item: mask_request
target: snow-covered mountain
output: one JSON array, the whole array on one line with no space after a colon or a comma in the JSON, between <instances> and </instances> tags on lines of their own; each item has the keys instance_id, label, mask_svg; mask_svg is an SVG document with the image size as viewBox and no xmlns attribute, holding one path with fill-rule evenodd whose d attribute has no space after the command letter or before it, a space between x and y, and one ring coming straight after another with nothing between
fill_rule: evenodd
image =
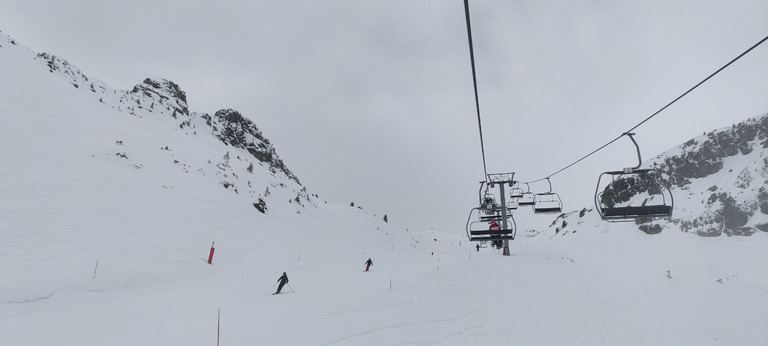
<instances>
[{"instance_id":1,"label":"snow-covered mountain","mask_svg":"<svg viewBox=\"0 0 768 346\"><path fill-rule=\"evenodd\" d=\"M323 201L300 183L253 121L229 108L205 115L188 109L185 93L174 82L152 77L128 90L113 89L53 54L37 54L0 32L0 340L7 345L364 345L627 345L692 344L763 345L768 343L768 257L765 224L765 116L698 138L649 161L674 178L675 210L672 219L640 223L604 223L591 206L559 216L548 230L521 232L511 244L512 257L467 241L462 229L413 233L361 208ZM283 271L291 278L285 294L273 296L275 282ZM725 234L753 234L749 237L704 237L720 227ZM362 271L368 257L374 261L371 273ZM215 248L213 264L206 263L212 244ZM704 155L713 169L700 163Z\"/></svg>"},{"instance_id":2,"label":"snow-covered mountain","mask_svg":"<svg viewBox=\"0 0 768 346\"><path fill-rule=\"evenodd\" d=\"M178 128L187 135L197 136L199 131L201 136L212 135L227 145L241 150L253 157L241 160L249 164L255 158L259 164L263 165L273 173L280 172L298 184L298 179L284 164L269 141L262 134L256 125L233 109L221 109L212 116L205 113L190 112L187 105L186 93L174 82L163 79L156 80L148 78L130 90L116 90L97 80L91 80L79 69L64 59L48 53L39 53L34 58L46 65L49 71L57 77L69 83L76 89L82 88L85 94L114 109L138 117L172 117ZM9 43L14 41L5 35L5 40Z\"/></svg>"}]
</instances>

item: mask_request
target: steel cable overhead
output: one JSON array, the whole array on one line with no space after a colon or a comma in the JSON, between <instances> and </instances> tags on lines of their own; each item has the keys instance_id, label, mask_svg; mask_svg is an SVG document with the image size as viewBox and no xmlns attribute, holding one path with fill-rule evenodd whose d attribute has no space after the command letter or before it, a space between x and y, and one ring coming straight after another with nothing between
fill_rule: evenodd
<instances>
[{"instance_id":1,"label":"steel cable overhead","mask_svg":"<svg viewBox=\"0 0 768 346\"><path fill-rule=\"evenodd\" d=\"M596 149L582 157L558 170L542 178L525 182L519 182L522 184L529 184L547 180L577 164L612 144L639 127L678 101L741 58L763 43L768 40L768 35L746 50L676 98L628 130ZM481 118L480 113L476 72L470 18L468 0L464 0L465 13L467 29L470 58L472 72L475 101L483 164L484 173L487 180L487 167L485 153Z\"/></svg>"},{"instance_id":2,"label":"steel cable overhead","mask_svg":"<svg viewBox=\"0 0 768 346\"><path fill-rule=\"evenodd\" d=\"M621 138L639 127L675 103L719 73L744 56L763 43L768 40L768 35L758 42L721 67L713 73L664 106L646 118L642 121L612 140L575 161L547 176L539 179L526 182L527 183L533 183L549 179L555 175L560 173L575 165L615 142Z\"/></svg>"},{"instance_id":3,"label":"steel cable overhead","mask_svg":"<svg viewBox=\"0 0 768 346\"><path fill-rule=\"evenodd\" d=\"M488 174L484 149L483 133L482 128L480 112L478 92L476 73L475 63L471 30L469 7L468 0L464 0L465 13L469 48L473 82L477 117L479 132L484 174L484 179L487 179Z\"/></svg>"}]
</instances>

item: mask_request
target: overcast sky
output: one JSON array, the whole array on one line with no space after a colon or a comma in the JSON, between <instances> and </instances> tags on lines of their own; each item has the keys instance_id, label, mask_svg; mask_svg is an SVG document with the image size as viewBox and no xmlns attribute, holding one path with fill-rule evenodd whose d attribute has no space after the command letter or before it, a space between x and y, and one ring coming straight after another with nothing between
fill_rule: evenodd
<instances>
[{"instance_id":1,"label":"overcast sky","mask_svg":"<svg viewBox=\"0 0 768 346\"><path fill-rule=\"evenodd\" d=\"M384 0L206 1L0 0L0 29L34 51L54 53L81 68L89 78L100 79L116 89L129 89L147 77L172 79L186 92L191 111L212 113L221 108L234 108L253 120L275 146L279 155L307 188L329 202L351 203L416 231L427 228L463 233L468 211L477 204L478 182L484 179L462 0ZM763 0L525 1L476 0L470 5L488 173L515 171L519 180L528 181L545 177L608 142L664 106L768 34L768 1ZM768 112L768 46L768 42L635 131L645 160L695 136ZM630 140L622 140L551 179L567 210L590 207L599 173L634 165L636 157ZM521 228L543 228L554 218L536 219L528 209L515 214Z\"/></svg>"}]
</instances>

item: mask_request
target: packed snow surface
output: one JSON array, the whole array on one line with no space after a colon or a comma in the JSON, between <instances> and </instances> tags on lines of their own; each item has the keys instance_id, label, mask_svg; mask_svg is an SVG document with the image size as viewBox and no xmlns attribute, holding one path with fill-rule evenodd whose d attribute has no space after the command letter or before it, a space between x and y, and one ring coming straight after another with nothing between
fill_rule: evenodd
<instances>
[{"instance_id":1,"label":"packed snow surface","mask_svg":"<svg viewBox=\"0 0 768 346\"><path fill-rule=\"evenodd\" d=\"M49 71L27 51L0 40L0 217L0 339L4 345L522 345L768 345L768 236L703 238L669 228L656 235L643 234L634 224L604 224L591 212L557 233L553 229L519 232L509 255L466 241L462 224L451 230L412 230L382 221L382 215L345 204L326 203L320 199L293 201L300 187L288 178L259 167L252 173L245 171L245 155L213 139L178 128L172 118L130 115L108 107ZM281 295L272 295L282 271L291 279ZM268 208L266 215L252 207L256 195L265 198ZM238 193L220 183L226 179L239 188ZM370 257L375 265L365 273L364 262ZM207 262L212 243L215 248L212 265ZM221 159L231 149L231 159Z\"/></svg>"}]
</instances>

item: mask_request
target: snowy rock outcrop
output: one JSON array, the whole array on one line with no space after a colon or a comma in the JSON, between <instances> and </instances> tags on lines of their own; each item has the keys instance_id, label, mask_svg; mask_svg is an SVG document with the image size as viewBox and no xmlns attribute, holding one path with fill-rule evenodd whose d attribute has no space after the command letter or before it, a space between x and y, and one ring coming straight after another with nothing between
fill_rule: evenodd
<instances>
[{"instance_id":1,"label":"snowy rock outcrop","mask_svg":"<svg viewBox=\"0 0 768 346\"><path fill-rule=\"evenodd\" d=\"M187 104L186 93L174 82L163 79L154 80L154 79L147 78L141 83L137 85L127 94L141 106L149 108L150 112L155 109L156 105L160 108L165 108L165 110L170 111L173 118L178 118L182 116L188 118L190 113Z\"/></svg>"},{"instance_id":2,"label":"snowy rock outcrop","mask_svg":"<svg viewBox=\"0 0 768 346\"><path fill-rule=\"evenodd\" d=\"M746 120L727 128L715 130L690 140L644 163L641 167L653 167L658 169L668 184L674 197L674 210L671 218L658 220L637 219L636 223L640 231L650 234L657 234L666 229L676 229L706 237L727 236L748 236L759 231L768 232L768 149L768 114ZM572 225L583 223L582 218L595 211L586 208L579 212L566 213L559 216L550 227L556 234ZM622 201L658 192L644 190L640 188L629 188L616 195Z\"/></svg>"},{"instance_id":3,"label":"snowy rock outcrop","mask_svg":"<svg viewBox=\"0 0 768 346\"><path fill-rule=\"evenodd\" d=\"M169 163L187 173L193 172L202 176L215 176L217 184L238 195L247 195L251 203L263 212L267 210L265 200L269 196L279 195L290 203L303 207L306 202L311 204L310 195L280 157L272 144L252 121L233 109L221 109L212 115L191 111L188 106L186 92L175 82L160 78L147 78L129 90L114 89L101 81L87 77L77 66L58 56L48 53L36 53L18 43L8 35L0 32L0 48L8 56L27 61L32 60L50 73L54 84L63 83L62 87L71 86L79 93L116 111L136 118L150 120L144 125L165 127L176 135L198 137L195 143L211 149L216 153L210 156L207 164L202 165L180 157L182 149L168 144L169 139L160 145L161 150L175 157ZM130 169L142 169L147 158L136 153L128 142L116 137L114 141L118 145L116 157L130 161ZM111 112L104 112L105 117ZM277 191L284 190L284 194Z\"/></svg>"},{"instance_id":4,"label":"snowy rock outcrop","mask_svg":"<svg viewBox=\"0 0 768 346\"><path fill-rule=\"evenodd\" d=\"M768 152L768 114L763 116L746 120L729 128L720 129L690 140L677 148L655 158L654 163L669 179L674 186L673 192L680 202L679 211L670 222L678 224L683 231L696 233L703 236L736 235L749 235L759 230L768 232Z\"/></svg>"},{"instance_id":5,"label":"snowy rock outcrop","mask_svg":"<svg viewBox=\"0 0 768 346\"><path fill-rule=\"evenodd\" d=\"M278 171L282 172L291 179L299 183L298 179L285 165L268 139L264 137L254 122L244 117L238 112L232 109L223 109L218 111L212 116L204 113L201 117L206 120L206 124L212 128L213 135L227 145L245 150L261 162L267 165L270 171L275 174Z\"/></svg>"},{"instance_id":6,"label":"snowy rock outcrop","mask_svg":"<svg viewBox=\"0 0 768 346\"><path fill-rule=\"evenodd\" d=\"M51 73L57 73L66 78L76 89L89 82L88 77L83 74L81 70L75 66L71 64L66 60L51 54L43 52L38 54L35 59L45 63Z\"/></svg>"}]
</instances>

